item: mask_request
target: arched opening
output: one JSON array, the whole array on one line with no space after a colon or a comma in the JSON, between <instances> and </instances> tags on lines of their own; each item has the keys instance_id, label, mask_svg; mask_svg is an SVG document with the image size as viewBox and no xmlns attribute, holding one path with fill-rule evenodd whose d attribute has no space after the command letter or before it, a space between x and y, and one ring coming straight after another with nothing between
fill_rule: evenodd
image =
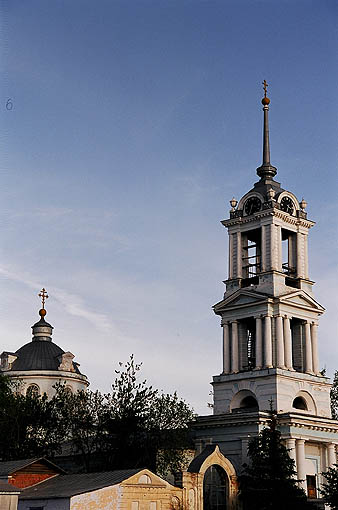
<instances>
[{"instance_id":1,"label":"arched opening","mask_svg":"<svg viewBox=\"0 0 338 510\"><path fill-rule=\"evenodd\" d=\"M231 401L230 406L230 412L234 413L238 413L258 411L259 407L257 399L255 395L252 391L248 390L241 390L234 395Z\"/></svg>"},{"instance_id":2,"label":"arched opening","mask_svg":"<svg viewBox=\"0 0 338 510\"><path fill-rule=\"evenodd\" d=\"M228 488L228 478L226 472L218 465L214 464L209 467L206 471L204 475L203 488L203 506L204 510L227 510Z\"/></svg>"},{"instance_id":3,"label":"arched opening","mask_svg":"<svg viewBox=\"0 0 338 510\"><path fill-rule=\"evenodd\" d=\"M40 394L40 390L38 385L36 384L32 384L28 386L26 393L27 396L38 396Z\"/></svg>"},{"instance_id":4,"label":"arched opening","mask_svg":"<svg viewBox=\"0 0 338 510\"><path fill-rule=\"evenodd\" d=\"M242 409L246 408L247 409L254 409L258 410L258 404L256 399L252 396L246 396L241 402L239 407Z\"/></svg>"},{"instance_id":5,"label":"arched opening","mask_svg":"<svg viewBox=\"0 0 338 510\"><path fill-rule=\"evenodd\" d=\"M306 402L304 398L300 396L299 396L295 398L292 405L293 408L301 410L308 410L308 408Z\"/></svg>"}]
</instances>

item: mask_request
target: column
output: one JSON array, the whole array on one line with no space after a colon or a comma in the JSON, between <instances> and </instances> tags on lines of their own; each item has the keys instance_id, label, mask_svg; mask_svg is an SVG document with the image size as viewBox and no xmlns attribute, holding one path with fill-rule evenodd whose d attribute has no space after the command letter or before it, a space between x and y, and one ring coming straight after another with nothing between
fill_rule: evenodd
<instances>
[{"instance_id":1,"label":"column","mask_svg":"<svg viewBox=\"0 0 338 510\"><path fill-rule=\"evenodd\" d=\"M336 457L336 446L334 443L330 443L327 445L328 457L328 467L333 467L336 462L337 462Z\"/></svg>"},{"instance_id":2,"label":"column","mask_svg":"<svg viewBox=\"0 0 338 510\"><path fill-rule=\"evenodd\" d=\"M238 338L238 325L237 321L231 321L231 373L235 373L239 372L239 359Z\"/></svg>"},{"instance_id":3,"label":"column","mask_svg":"<svg viewBox=\"0 0 338 510\"><path fill-rule=\"evenodd\" d=\"M229 323L224 321L223 326L223 373L225 374L229 374L230 372L230 348L229 327Z\"/></svg>"},{"instance_id":4,"label":"column","mask_svg":"<svg viewBox=\"0 0 338 510\"><path fill-rule=\"evenodd\" d=\"M256 333L255 332L256 339L255 337L256 343L256 350L255 354L256 360L256 367L255 367L257 370L262 368L263 364L263 356L262 327L262 318L260 317L256 317L255 319Z\"/></svg>"},{"instance_id":5,"label":"column","mask_svg":"<svg viewBox=\"0 0 338 510\"><path fill-rule=\"evenodd\" d=\"M276 241L277 233L276 226L273 224L271 224L269 229L270 231L270 269L275 270L279 269L278 268L278 256L277 239Z\"/></svg>"},{"instance_id":6,"label":"column","mask_svg":"<svg viewBox=\"0 0 338 510\"><path fill-rule=\"evenodd\" d=\"M311 325L311 337L312 357L312 365L313 371L316 375L319 374L319 365L318 356L317 335L317 331L318 325L314 321Z\"/></svg>"},{"instance_id":7,"label":"column","mask_svg":"<svg viewBox=\"0 0 338 510\"><path fill-rule=\"evenodd\" d=\"M297 277L304 278L304 237L302 233L298 232L297 235Z\"/></svg>"},{"instance_id":8,"label":"column","mask_svg":"<svg viewBox=\"0 0 338 510\"><path fill-rule=\"evenodd\" d=\"M311 336L310 323L306 321L304 326L305 332L305 372L311 374L313 373L312 360L312 353Z\"/></svg>"},{"instance_id":9,"label":"column","mask_svg":"<svg viewBox=\"0 0 338 510\"><path fill-rule=\"evenodd\" d=\"M286 368L290 370L293 370L292 352L292 340L290 322L290 320L286 315L283 320L284 340L284 359Z\"/></svg>"},{"instance_id":10,"label":"column","mask_svg":"<svg viewBox=\"0 0 338 510\"><path fill-rule=\"evenodd\" d=\"M242 276L242 246L241 233L239 230L237 233L237 249L236 253L237 259L237 278L241 278Z\"/></svg>"},{"instance_id":11,"label":"column","mask_svg":"<svg viewBox=\"0 0 338 510\"><path fill-rule=\"evenodd\" d=\"M281 368L285 368L284 356L284 352L283 323L283 318L280 316L276 316L275 318L276 336L276 344L277 350L276 348L277 360L277 367Z\"/></svg>"},{"instance_id":12,"label":"column","mask_svg":"<svg viewBox=\"0 0 338 510\"><path fill-rule=\"evenodd\" d=\"M296 448L297 470L297 477L300 482L299 483L300 487L304 489L306 491L307 487L306 482L305 461L305 440L301 439L297 439L296 442Z\"/></svg>"},{"instance_id":13,"label":"column","mask_svg":"<svg viewBox=\"0 0 338 510\"><path fill-rule=\"evenodd\" d=\"M298 476L297 475L296 468L297 463L296 462L296 440L292 438L288 438L290 439L286 439L286 446L288 450L288 453L291 459L294 461L295 465L294 464L295 473L294 477Z\"/></svg>"},{"instance_id":14,"label":"column","mask_svg":"<svg viewBox=\"0 0 338 510\"><path fill-rule=\"evenodd\" d=\"M304 241L304 276L307 280L309 278L308 261L308 238L307 234L304 234L303 243Z\"/></svg>"},{"instance_id":15,"label":"column","mask_svg":"<svg viewBox=\"0 0 338 510\"><path fill-rule=\"evenodd\" d=\"M278 271L282 271L282 242L281 227L278 225L276 225L277 233L276 231L277 245L277 256L278 264L277 269Z\"/></svg>"},{"instance_id":16,"label":"column","mask_svg":"<svg viewBox=\"0 0 338 510\"><path fill-rule=\"evenodd\" d=\"M233 235L229 233L229 251L228 258L229 266L229 270L228 275L229 273L229 279L232 279L233 277Z\"/></svg>"},{"instance_id":17,"label":"column","mask_svg":"<svg viewBox=\"0 0 338 510\"><path fill-rule=\"evenodd\" d=\"M273 366L272 363L272 345L271 324L271 316L268 315L264 317L264 367L266 368L270 368Z\"/></svg>"},{"instance_id":18,"label":"column","mask_svg":"<svg viewBox=\"0 0 338 510\"><path fill-rule=\"evenodd\" d=\"M261 230L261 270L262 272L266 271L266 226L264 225L262 225Z\"/></svg>"}]
</instances>

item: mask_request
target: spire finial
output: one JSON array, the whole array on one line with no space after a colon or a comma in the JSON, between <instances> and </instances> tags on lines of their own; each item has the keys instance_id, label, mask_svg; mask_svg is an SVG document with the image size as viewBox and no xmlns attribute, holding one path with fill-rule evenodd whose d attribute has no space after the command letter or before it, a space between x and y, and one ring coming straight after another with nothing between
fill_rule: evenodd
<instances>
[{"instance_id":1,"label":"spire finial","mask_svg":"<svg viewBox=\"0 0 338 510\"><path fill-rule=\"evenodd\" d=\"M270 100L267 96L267 90L268 84L264 78L264 81L262 82L264 91L264 98L262 99L262 103L264 106L268 106L270 102Z\"/></svg>"},{"instance_id":2,"label":"spire finial","mask_svg":"<svg viewBox=\"0 0 338 510\"><path fill-rule=\"evenodd\" d=\"M263 179L273 179L277 172L277 169L271 165L270 160L269 130L268 115L270 100L267 96L267 90L268 84L264 78L264 81L262 82L264 91L264 96L262 100L264 116L263 141L263 162L261 167L257 168L257 174Z\"/></svg>"},{"instance_id":3,"label":"spire finial","mask_svg":"<svg viewBox=\"0 0 338 510\"><path fill-rule=\"evenodd\" d=\"M43 288L38 295L41 299L42 303L42 307L39 311L39 315L43 318L46 314L47 312L45 309L45 302L48 297L49 297L47 292L45 288Z\"/></svg>"}]
</instances>

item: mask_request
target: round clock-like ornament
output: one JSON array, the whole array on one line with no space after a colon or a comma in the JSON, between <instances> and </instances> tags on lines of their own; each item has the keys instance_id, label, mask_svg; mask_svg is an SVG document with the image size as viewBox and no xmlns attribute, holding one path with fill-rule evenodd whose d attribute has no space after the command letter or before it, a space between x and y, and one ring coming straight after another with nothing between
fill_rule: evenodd
<instances>
[{"instance_id":1,"label":"round clock-like ornament","mask_svg":"<svg viewBox=\"0 0 338 510\"><path fill-rule=\"evenodd\" d=\"M293 214L294 209L294 205L292 199L289 197L283 197L280 204L280 207L282 211L286 212L291 215L292 214Z\"/></svg>"},{"instance_id":2,"label":"round clock-like ornament","mask_svg":"<svg viewBox=\"0 0 338 510\"><path fill-rule=\"evenodd\" d=\"M254 197L247 198L249 199L245 202L244 209L246 214L249 215L253 214L261 210L262 204L261 205L261 200L257 197L254 196Z\"/></svg>"}]
</instances>

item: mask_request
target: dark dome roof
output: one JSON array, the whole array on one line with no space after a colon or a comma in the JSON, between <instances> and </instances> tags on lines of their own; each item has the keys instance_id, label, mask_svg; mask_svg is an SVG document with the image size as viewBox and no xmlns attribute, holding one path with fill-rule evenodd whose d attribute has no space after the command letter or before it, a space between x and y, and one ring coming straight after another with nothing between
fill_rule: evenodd
<instances>
[{"instance_id":1,"label":"dark dome roof","mask_svg":"<svg viewBox=\"0 0 338 510\"><path fill-rule=\"evenodd\" d=\"M64 352L61 348L51 341L31 341L23 346L15 352L17 359L12 363L12 371L46 370L50 370L57 371L61 360L60 358ZM72 363L76 373L81 374L76 364Z\"/></svg>"}]
</instances>

